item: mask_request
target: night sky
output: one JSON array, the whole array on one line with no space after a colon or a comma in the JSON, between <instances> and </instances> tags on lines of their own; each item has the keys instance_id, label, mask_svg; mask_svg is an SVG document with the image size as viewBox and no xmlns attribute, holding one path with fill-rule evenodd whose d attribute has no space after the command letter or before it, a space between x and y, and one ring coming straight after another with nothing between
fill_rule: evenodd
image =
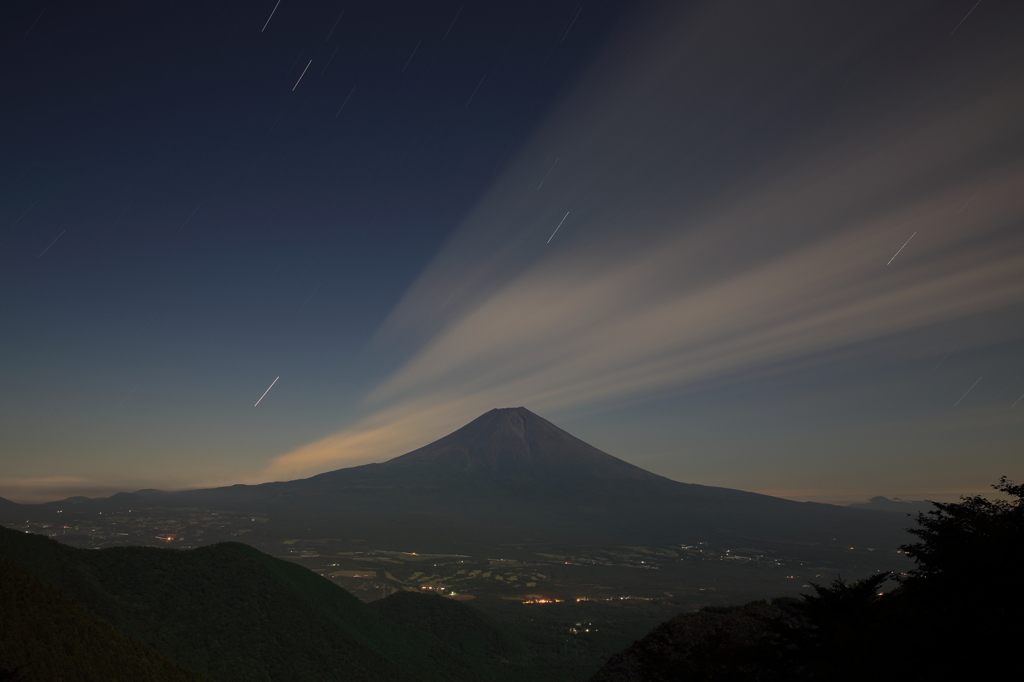
<instances>
[{"instance_id":1,"label":"night sky","mask_svg":"<svg viewBox=\"0 0 1024 682\"><path fill-rule=\"evenodd\" d=\"M611 2L273 2L73 3L44 1L5 5L0 12L3 147L0 153L0 496L26 502L154 487L163 489L288 479L397 456L446 434L491 408L523 405L606 452L673 479L805 499L851 501L877 494L942 499L984 490L1001 475L1024 479L1024 10L1018 2Z\"/></svg>"}]
</instances>

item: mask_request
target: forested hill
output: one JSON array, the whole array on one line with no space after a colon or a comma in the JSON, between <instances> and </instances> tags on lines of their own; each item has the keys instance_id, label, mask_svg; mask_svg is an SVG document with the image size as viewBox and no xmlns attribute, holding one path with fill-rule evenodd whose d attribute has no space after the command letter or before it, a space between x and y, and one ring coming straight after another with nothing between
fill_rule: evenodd
<instances>
[{"instance_id":1,"label":"forested hill","mask_svg":"<svg viewBox=\"0 0 1024 682\"><path fill-rule=\"evenodd\" d=\"M56 588L127 635L188 668L222 682L336 680L398 682L407 680L449 682L501 679L500 671L489 663L458 651L431 634L391 622L332 582L300 566L270 556L243 544L227 543L186 551L147 547L131 547L90 550L68 547L42 536L23 533L0 527L0 558L15 561L50 587Z\"/></svg>"},{"instance_id":2,"label":"forested hill","mask_svg":"<svg viewBox=\"0 0 1024 682\"><path fill-rule=\"evenodd\" d=\"M122 633L55 589L46 585L28 571L12 560L0 558L0 680L10 681L59 680L63 682L90 682L94 680L108 682L209 682L209 678L188 670L144 644Z\"/></svg>"}]
</instances>

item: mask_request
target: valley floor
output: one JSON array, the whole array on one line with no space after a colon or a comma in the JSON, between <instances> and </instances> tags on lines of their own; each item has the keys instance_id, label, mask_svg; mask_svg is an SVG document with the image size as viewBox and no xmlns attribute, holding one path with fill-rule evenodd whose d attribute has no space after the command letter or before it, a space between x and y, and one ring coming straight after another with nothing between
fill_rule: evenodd
<instances>
[{"instance_id":1,"label":"valley floor","mask_svg":"<svg viewBox=\"0 0 1024 682\"><path fill-rule=\"evenodd\" d=\"M135 509L116 514L81 515L69 508L57 522L7 522L8 527L46 535L65 544L86 548L143 545L189 549L227 540L244 542L272 555L306 567L368 603L405 590L440 595L466 603L543 647L557 642L569 679L586 679L611 654L626 647L669 618L707 606L719 606L811 592L810 582L828 582L840 574L853 579L884 570L908 570L910 563L904 555L865 548L846 549L845 561L835 561L835 556L804 558L792 556L792 546L773 550L718 546L690 537L671 547L541 545L464 546L456 548L400 547L374 548L369 540L281 538L268 531L267 519L235 513L203 510Z\"/></svg>"}]
</instances>

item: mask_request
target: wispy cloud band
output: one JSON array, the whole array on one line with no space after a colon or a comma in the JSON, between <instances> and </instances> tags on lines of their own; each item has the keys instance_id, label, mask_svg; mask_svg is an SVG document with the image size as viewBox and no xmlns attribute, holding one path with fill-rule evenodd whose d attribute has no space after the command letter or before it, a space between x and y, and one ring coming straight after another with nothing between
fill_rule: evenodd
<instances>
[{"instance_id":1,"label":"wispy cloud band","mask_svg":"<svg viewBox=\"0 0 1024 682\"><path fill-rule=\"evenodd\" d=\"M659 28L657 40L641 39L653 29L644 17L616 43L564 103L405 296L376 338L378 346L406 359L366 397L368 415L342 432L274 459L263 477L282 477L339 463L391 457L440 435L491 407L523 404L543 412L606 403L747 373L935 323L1024 303L1024 152L1018 131L1024 110L1013 68L997 59L998 44L937 62L925 81L915 80L894 93L900 69L848 67L868 60L846 40L817 60L803 61L823 40L787 27L785 11L769 20L776 32L750 22L731 27L720 7L681 12ZM834 114L814 99L830 79L846 83L828 100ZM885 32L865 23L861 38L885 42ZM566 211L572 213L551 244L545 241ZM833 30L848 18L840 12L827 15ZM537 174L551 173L537 192Z\"/></svg>"}]
</instances>

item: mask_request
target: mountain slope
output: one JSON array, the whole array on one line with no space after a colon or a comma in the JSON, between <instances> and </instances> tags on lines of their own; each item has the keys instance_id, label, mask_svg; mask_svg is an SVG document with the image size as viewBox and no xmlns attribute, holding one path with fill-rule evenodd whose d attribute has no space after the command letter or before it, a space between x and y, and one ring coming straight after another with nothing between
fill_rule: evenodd
<instances>
[{"instance_id":1,"label":"mountain slope","mask_svg":"<svg viewBox=\"0 0 1024 682\"><path fill-rule=\"evenodd\" d=\"M276 521L296 530L302 525L321 536L337 537L341 520L361 536L398 543L433 541L449 545L460 540L491 543L533 541L594 543L649 544L726 540L752 548L763 541L894 548L905 539L905 516L810 503L800 503L742 491L683 483L658 476L598 450L524 408L494 409L440 440L387 462L335 470L306 479L255 486L239 486L171 495L178 503L209 504L242 510L255 509L270 514Z\"/></svg>"},{"instance_id":2,"label":"mountain slope","mask_svg":"<svg viewBox=\"0 0 1024 682\"><path fill-rule=\"evenodd\" d=\"M531 542L620 545L692 544L709 541L750 548L784 545L846 548L851 546L893 549L905 540L906 517L900 514L792 501L737 490L683 483L653 474L596 449L525 408L494 409L447 436L388 462L340 469L301 480L178 492L142 491L78 503L76 510L96 510L145 505L215 508L270 516L265 532L274 537L372 537L378 546L461 547ZM23 518L30 518L31 510L25 508Z\"/></svg>"},{"instance_id":3,"label":"mountain slope","mask_svg":"<svg viewBox=\"0 0 1024 682\"><path fill-rule=\"evenodd\" d=\"M493 409L460 429L430 444L384 463L381 468L387 472L408 469L435 475L444 474L452 477L466 474L506 486L519 484L536 487L541 485L570 486L582 481L592 484L597 481L610 481L620 485L625 481L664 482L668 480L605 453L577 438L524 408Z\"/></svg>"}]
</instances>

